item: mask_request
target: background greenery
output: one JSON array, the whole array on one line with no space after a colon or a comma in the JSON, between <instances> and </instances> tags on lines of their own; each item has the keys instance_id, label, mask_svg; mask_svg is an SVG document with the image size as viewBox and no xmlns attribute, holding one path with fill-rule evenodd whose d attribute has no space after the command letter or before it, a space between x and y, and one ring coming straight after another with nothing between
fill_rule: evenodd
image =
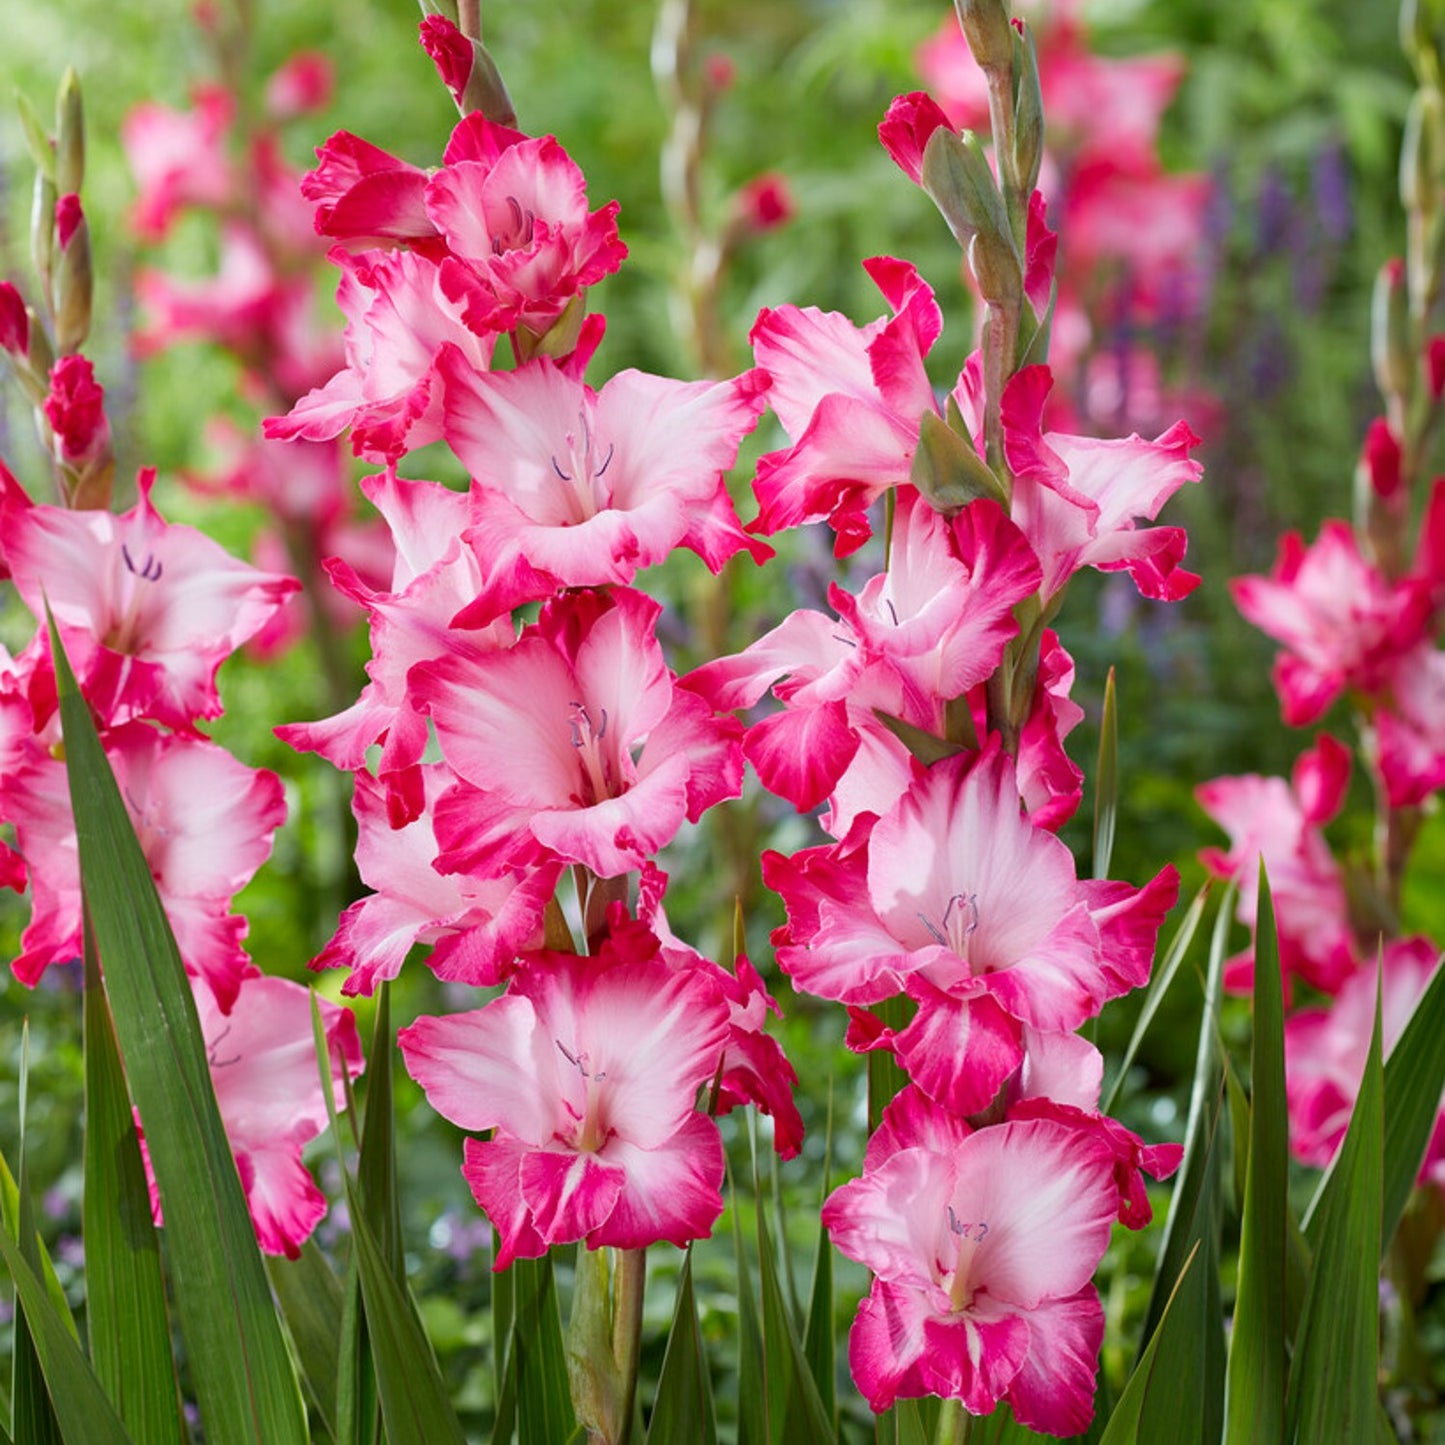
<instances>
[{"instance_id":1,"label":"background greenery","mask_svg":"<svg viewBox=\"0 0 1445 1445\"><path fill-rule=\"evenodd\" d=\"M1074 584L1059 627L1079 666L1076 696L1089 712L1071 750L1091 769L1105 672L1118 666L1122 795L1113 874L1139 881L1174 860L1190 893L1202 876L1194 852L1218 837L1191 799L1195 784L1223 772L1286 772L1305 739L1282 729L1268 673L1273 647L1234 614L1225 579L1271 565L1277 534L1346 511L1358 443L1376 407L1366 345L1370 285L1380 262L1403 246L1394 162L1410 83L1396 37L1394 7L1329 0L1104 0L1086 9L1100 52L1183 51L1190 71L1164 128L1167 164L1216 177L1211 301L1201 321L1164 348L1177 380L1210 390L1217 404L1198 420L1207 479L1170 507L1191 534L1190 564L1206 581L1192 598L1168 608L1138 600L1127 581L1087 575ZM935 378L951 375L970 347L971 323L954 244L925 197L903 179L876 144L875 126L892 94L919 86L910 57L948 11L939 0L696 0L699 51L728 58L736 81L717 101L704 167L703 207L719 226L736 188L764 170L785 175L798 207L793 223L740 248L719 305L738 366L758 307L790 301L846 311L861 322L880 309L858 260L881 252L910 257L938 290L948 321ZM4 76L45 110L64 66L75 64L84 82L91 141L86 196L100 275L93 354L112 402L122 478L144 463L160 466L166 514L197 518L201 507L168 477L199 460L201 423L216 412L248 417L227 358L187 346L138 368L126 346L135 319L128 280L139 260L121 221L134 191L117 139L124 113L144 96L179 105L214 65L186 5L0 0ZM684 373L694 364L672 321L676 278L686 259L663 200L658 159L669 121L648 66L653 6L628 0L494 3L483 6L485 31L528 130L554 132L585 171L594 205L617 196L632 261L593 296L610 320L597 374L630 365ZM237 657L221 675L228 712L214 732L245 761L281 772L293 807L271 864L241 899L260 966L297 977L333 929L344 858L325 808L336 784L320 760L293 755L270 734L274 723L325 713L315 660L304 646L277 664ZM434 164L456 113L414 40L417 13L401 0L258 2L253 13L254 86L299 48L322 49L336 65L338 90L326 114L290 124L285 147L298 166L331 130L346 127L419 164ZM458 1174L459 1140L400 1078L406 1243L435 1342L473 1419L486 1412L486 1232ZM20 1020L31 1021L30 1160L65 1281L78 1295L79 1106L78 977L54 968L33 994L5 977L0 992L0 1148L14 1140ZM810 1138L804 1160L783 1167L779 1187L797 1234L788 1259L809 1259L829 1117L837 1176L855 1169L863 1135L859 1068L840 1048L841 1012L790 1000L781 1033L801 1077ZM1124 1118L1150 1138L1179 1138L1197 1025L1200 989L1187 968L1139 1059ZM821 597L830 559L805 538L776 571L739 577L727 635L740 646L792 607ZM721 842L710 832L682 840L674 858L673 926L703 946L720 948L730 925L732 892L716 889ZM13 112L0 113L0 275L25 275L29 166ZM1113 1329L1104 1363L1117 1384L1132 1353L1123 1342L1144 1306L1154 1243L1148 1234L1121 1240L1105 1297ZM1427 823L1407 892L1407 927L1445 938L1445 829ZM704 1332L724 1333L734 1308L731 1248L725 1237L698 1257ZM0 415L0 451L32 486L40 479L24 411L11 397ZM403 975L394 1003L397 1020L463 1003L417 967ZM750 799L752 837L786 850L811 840L805 826L768 800ZM214 258L214 231L193 220L165 247L164 265L201 275ZM765 941L778 905L745 879L751 953L775 977ZM662 582L688 618L701 571L689 557ZM1422 1340L1442 1344L1441 1259L1435 1258ZM1105 1013L1098 1039L1117 1053L1133 1023L1127 1000ZM1343 849L1365 844L1364 792L1331 834ZM13 952L26 909L0 898L0 952ZM0 637L18 648L29 619L11 599L0 605ZM662 1287L649 1294L648 1340L660 1343L671 1295ZM241 546L258 518L208 517L228 544ZM1070 839L1086 858L1089 798ZM1225 1019L1233 1039L1245 1032L1242 1004ZM365 637L352 639L359 685ZM840 1272L845 1296L862 1278Z\"/></svg>"}]
</instances>

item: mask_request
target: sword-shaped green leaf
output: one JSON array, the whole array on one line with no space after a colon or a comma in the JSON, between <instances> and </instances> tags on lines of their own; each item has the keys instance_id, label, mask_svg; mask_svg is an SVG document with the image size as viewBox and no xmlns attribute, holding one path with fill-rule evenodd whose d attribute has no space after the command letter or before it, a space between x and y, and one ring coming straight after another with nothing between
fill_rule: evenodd
<instances>
[{"instance_id":1,"label":"sword-shaped green leaf","mask_svg":"<svg viewBox=\"0 0 1445 1445\"><path fill-rule=\"evenodd\" d=\"M52 621L51 640L81 873L117 1039L132 1098L140 1113L166 1219L168 1264L173 1295L207 1439L214 1445L305 1445L307 1433L298 1382L285 1344L232 1154L216 1104L194 1000L168 921L94 725Z\"/></svg>"},{"instance_id":2,"label":"sword-shaped green leaf","mask_svg":"<svg viewBox=\"0 0 1445 1445\"><path fill-rule=\"evenodd\" d=\"M165 1290L147 1180L87 914L83 934L85 962L84 1027L85 1107L83 1221L87 1325L92 1366L129 1430L141 1441L176 1442L186 1438L174 1365Z\"/></svg>"},{"instance_id":3,"label":"sword-shaped green leaf","mask_svg":"<svg viewBox=\"0 0 1445 1445\"><path fill-rule=\"evenodd\" d=\"M1283 1445L1285 1432L1286 1344L1286 1261L1288 1256L1287 1139L1282 990L1277 934L1267 877L1261 862L1255 945L1250 1125L1236 1302L1226 1375L1226 1440L1253 1441L1257 1445Z\"/></svg>"}]
</instances>

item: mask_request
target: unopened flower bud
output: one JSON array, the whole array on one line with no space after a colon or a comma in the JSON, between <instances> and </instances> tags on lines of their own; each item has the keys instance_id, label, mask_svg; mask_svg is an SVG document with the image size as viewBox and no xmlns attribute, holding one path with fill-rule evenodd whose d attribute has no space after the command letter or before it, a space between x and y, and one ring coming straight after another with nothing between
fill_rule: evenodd
<instances>
[{"instance_id":1,"label":"unopened flower bud","mask_svg":"<svg viewBox=\"0 0 1445 1445\"><path fill-rule=\"evenodd\" d=\"M73 67L66 70L57 95L56 185L61 194L79 192L84 177L85 153L84 119L80 83Z\"/></svg>"},{"instance_id":2,"label":"unopened flower bud","mask_svg":"<svg viewBox=\"0 0 1445 1445\"><path fill-rule=\"evenodd\" d=\"M18 358L29 357L29 319L23 299L15 286L9 282L0 282L0 348Z\"/></svg>"},{"instance_id":3,"label":"unopened flower bud","mask_svg":"<svg viewBox=\"0 0 1445 1445\"><path fill-rule=\"evenodd\" d=\"M1001 305L1018 305L1022 290L1022 275L1016 250L1006 236L993 231L981 231L973 237L968 252L969 264L980 294L986 302Z\"/></svg>"},{"instance_id":4,"label":"unopened flower bud","mask_svg":"<svg viewBox=\"0 0 1445 1445\"><path fill-rule=\"evenodd\" d=\"M93 294L93 272L89 229L76 195L63 196L57 208L56 229L61 253L54 281L56 343L62 355L78 350L89 332Z\"/></svg>"},{"instance_id":5,"label":"unopened flower bud","mask_svg":"<svg viewBox=\"0 0 1445 1445\"><path fill-rule=\"evenodd\" d=\"M967 247L977 233L988 231L1003 241L1011 234L1005 205L978 137L969 131L959 135L942 126L933 132L925 145L920 174L922 186L934 201L961 246Z\"/></svg>"},{"instance_id":6,"label":"unopened flower bud","mask_svg":"<svg viewBox=\"0 0 1445 1445\"><path fill-rule=\"evenodd\" d=\"M57 191L52 181L42 172L37 172L32 197L31 224L31 246L32 262L44 288L48 291L54 255Z\"/></svg>"},{"instance_id":7,"label":"unopened flower bud","mask_svg":"<svg viewBox=\"0 0 1445 1445\"><path fill-rule=\"evenodd\" d=\"M64 355L55 364L50 373L50 390L43 407L44 413L54 435L59 459L79 470L108 450L110 432L104 409L104 391L96 380L91 362L78 354Z\"/></svg>"},{"instance_id":8,"label":"unopened flower bud","mask_svg":"<svg viewBox=\"0 0 1445 1445\"><path fill-rule=\"evenodd\" d=\"M1013 35L1006 0L955 0L955 9L974 61L985 71L1008 70L1013 59Z\"/></svg>"},{"instance_id":9,"label":"unopened flower bud","mask_svg":"<svg viewBox=\"0 0 1445 1445\"><path fill-rule=\"evenodd\" d=\"M1366 434L1359 463L1357 486L1366 487L1381 500L1388 502L1399 495L1403 482L1401 447L1385 417L1377 417L1370 425Z\"/></svg>"},{"instance_id":10,"label":"unopened flower bud","mask_svg":"<svg viewBox=\"0 0 1445 1445\"><path fill-rule=\"evenodd\" d=\"M937 512L949 515L981 497L989 497L1007 509L1008 494L997 476L977 452L972 442L932 411L921 414L918 444L911 462L910 481Z\"/></svg>"},{"instance_id":11,"label":"unopened flower bud","mask_svg":"<svg viewBox=\"0 0 1445 1445\"><path fill-rule=\"evenodd\" d=\"M484 45L466 36L447 19L435 14L421 22L421 41L462 114L480 111L489 121L506 126L516 126L515 108L495 63Z\"/></svg>"},{"instance_id":12,"label":"unopened flower bud","mask_svg":"<svg viewBox=\"0 0 1445 1445\"><path fill-rule=\"evenodd\" d=\"M1439 401L1445 393L1445 335L1438 335L1431 338L1426 349L1426 373L1432 400Z\"/></svg>"},{"instance_id":13,"label":"unopened flower bud","mask_svg":"<svg viewBox=\"0 0 1445 1445\"><path fill-rule=\"evenodd\" d=\"M1377 388L1387 398L1409 399L1414 377L1414 350L1410 343L1410 318L1404 266L1400 259L1395 258L1385 264L1378 275L1373 295L1371 319L1371 355Z\"/></svg>"},{"instance_id":14,"label":"unopened flower bud","mask_svg":"<svg viewBox=\"0 0 1445 1445\"><path fill-rule=\"evenodd\" d=\"M334 68L327 57L317 52L303 52L293 57L272 76L266 88L266 105L272 116L282 120L316 112L325 107L331 98L335 81Z\"/></svg>"},{"instance_id":15,"label":"unopened flower bud","mask_svg":"<svg viewBox=\"0 0 1445 1445\"><path fill-rule=\"evenodd\" d=\"M925 92L914 92L895 97L878 129L879 139L892 159L915 184L922 184L921 173L923 154L933 133L940 128L953 129L948 117L939 105Z\"/></svg>"},{"instance_id":16,"label":"unopened flower bud","mask_svg":"<svg viewBox=\"0 0 1445 1445\"><path fill-rule=\"evenodd\" d=\"M741 188L735 198L734 207L740 224L747 233L759 234L779 228L787 224L796 215L796 207L786 178L778 172L767 172L756 177Z\"/></svg>"},{"instance_id":17,"label":"unopened flower bud","mask_svg":"<svg viewBox=\"0 0 1445 1445\"><path fill-rule=\"evenodd\" d=\"M1025 27L1015 33L1015 104L1013 146L1014 173L1020 188L1027 193L1036 186L1041 167L1044 147L1044 113L1036 49L1031 31Z\"/></svg>"},{"instance_id":18,"label":"unopened flower bud","mask_svg":"<svg viewBox=\"0 0 1445 1445\"><path fill-rule=\"evenodd\" d=\"M715 51L707 55L703 63L702 72L708 87L714 94L721 94L731 89L736 81L736 66L729 56L721 52Z\"/></svg>"},{"instance_id":19,"label":"unopened flower bud","mask_svg":"<svg viewBox=\"0 0 1445 1445\"><path fill-rule=\"evenodd\" d=\"M1425 86L1417 90L1413 96L1407 115L1400 160L1399 184L1402 203L1407 212L1428 216L1437 209L1445 171L1445 101L1434 87Z\"/></svg>"}]
</instances>

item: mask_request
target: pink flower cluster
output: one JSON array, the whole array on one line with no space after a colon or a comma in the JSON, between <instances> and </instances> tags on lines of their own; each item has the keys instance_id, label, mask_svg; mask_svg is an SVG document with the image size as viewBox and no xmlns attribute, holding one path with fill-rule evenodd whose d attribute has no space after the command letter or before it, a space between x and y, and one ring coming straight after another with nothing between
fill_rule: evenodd
<instances>
[{"instance_id":1,"label":"pink flower cluster","mask_svg":"<svg viewBox=\"0 0 1445 1445\"><path fill-rule=\"evenodd\" d=\"M278 129L285 121L320 110L330 98L331 74L325 58L303 52L274 74L266 92L264 117L242 130L245 113L228 90L213 84L197 86L190 109L178 111L150 100L131 109L121 134L140 191L130 221L142 242L161 244L184 214L205 214L219 230L219 263L214 276L183 280L155 266L142 269L135 280L144 320L134 342L141 357L194 343L210 343L229 353L241 367L243 397L260 412L284 411L334 372L341 360L341 338L318 311L316 279L327 249L312 229L310 208L300 194L300 176L283 160ZM261 564L313 575L325 556L340 555L375 583L384 578L386 543L373 519L362 518L344 452L333 440L288 448L217 416L205 428L216 461L187 479L200 491L258 503L268 519L254 547ZM294 642L307 628L306 604L296 595L252 640L251 646L271 652ZM314 593L331 607L321 624L337 629L353 625L359 613L349 599L322 586Z\"/></svg>"},{"instance_id":2,"label":"pink flower cluster","mask_svg":"<svg viewBox=\"0 0 1445 1445\"><path fill-rule=\"evenodd\" d=\"M288 741L355 773L360 872L371 893L350 908L315 965L347 967L346 993L369 993L423 943L440 978L503 993L468 1013L419 1019L399 1035L406 1064L439 1112L470 1131L464 1173L497 1232L496 1268L569 1240L631 1249L705 1236L722 1210L722 1136L699 1104L710 1084L714 1113L750 1101L772 1115L780 1154L796 1154L802 1137L790 1065L762 1027L774 1004L745 956L729 971L674 937L661 906L667 880L655 858L684 824L742 788L741 727L677 681L657 640L660 605L632 586L638 572L686 546L716 572L737 551L769 552L744 532L722 480L765 403L766 374L693 384L627 370L596 389L585 380L603 320L586 312L586 291L622 262L615 203L591 212L581 172L553 137L531 138L473 111L460 121L435 172L413 168L349 133L332 137L303 185L343 275L339 299L348 318L345 366L267 428L277 438L323 441L348 430L356 452L387 467L364 485L393 539L389 582L371 586L341 561L329 564L334 582L368 612L373 654L362 696L340 715L279 730ZM396 475L398 460L441 438L470 472L469 493ZM457 51L451 26L432 17L422 34L446 81ZM514 370L488 369L498 342L511 344ZM539 603L521 626L513 611Z\"/></svg>"},{"instance_id":3,"label":"pink flower cluster","mask_svg":"<svg viewBox=\"0 0 1445 1445\"><path fill-rule=\"evenodd\" d=\"M261 973L244 951L245 919L231 911L232 900L264 861L286 810L275 774L249 768L203 736L196 723L221 713L214 677L222 660L264 626L297 584L290 578L248 567L192 528L165 522L150 501L152 476L142 474L137 506L122 514L34 504L0 465L0 556L23 601L40 621L49 609L92 711L192 982L217 1094L260 1242L268 1252L295 1255L326 1210L326 1200L301 1162L301 1150L327 1123L315 1061L308 990ZM32 916L11 969L21 982L34 986L49 967L78 959L82 946L82 902L76 837L63 761L52 659L43 626L18 658L0 658L0 818L14 827L16 851L5 849L4 883L18 890L30 885ZM321 1004L335 1063L357 1074L362 1055L350 1012Z\"/></svg>"},{"instance_id":4,"label":"pink flower cluster","mask_svg":"<svg viewBox=\"0 0 1445 1445\"><path fill-rule=\"evenodd\" d=\"M1431 939L1401 935L1401 883L1422 808L1445 783L1445 654L1436 641L1445 602L1445 478L1430 481L1411 546L1412 489L1423 455L1407 467L1407 429L1438 414L1440 338L1429 339L1413 359L1398 328L1377 337L1376 369L1389 413L1373 421L1366 435L1356 478L1359 525L1327 519L1313 545L1292 531L1283 537L1271 575L1239 577L1231 587L1244 617L1281 644L1272 672L1285 723L1302 728L1318 722L1341 700L1347 701L1359 733L1359 753L1375 794L1377 860L1368 871L1336 859L1324 831L1344 807L1351 769L1351 751L1326 732L1296 762L1292 779L1248 775L1215 779L1196 790L1201 806L1230 836L1229 850L1207 849L1202 860L1219 876L1238 880L1240 921L1255 926L1259 859L1268 871L1286 983L1297 980L1324 999L1301 1008L1286 1024L1289 1099L1295 1152L1308 1164L1326 1165L1344 1134L1368 1049L1378 977L1388 1050L1435 971L1439 953ZM1385 265L1376 300L1404 306L1405 268L1397 261ZM1420 1176L1440 1182L1445 1133L1443 1112ZM1225 982L1247 988L1253 977L1252 950L1233 960Z\"/></svg>"},{"instance_id":5,"label":"pink flower cluster","mask_svg":"<svg viewBox=\"0 0 1445 1445\"><path fill-rule=\"evenodd\" d=\"M1043 405L1054 380L1047 366L1026 366L1009 377L1000 402L1010 494L943 508L912 484L925 432L945 423L986 469L983 362L976 352L941 403L925 368L943 321L931 290L907 262L883 257L865 264L892 313L861 327L839 314L785 305L761 315L751 339L789 445L760 459L756 482L760 533L826 520L843 555L872 536L875 503L886 498L892 515L886 567L855 592L832 586L829 614L800 609L743 653L704 664L683 683L716 707L753 708L770 691L782 707L751 722L742 747L766 786L806 811L820 806L829 844L763 858L764 880L783 896L788 921L773 934L780 964L800 989L849 1006L853 1048L890 1051L910 1077L870 1144L862 1177L834 1192L823 1212L835 1244L875 1274L850 1338L853 1377L877 1411L901 1396L946 1395L983 1414L1003 1399L1029 1428L1074 1435L1089 1421L1104 1314L1090 1280L1116 1218L1135 1228L1150 1218L1141 1172L1164 1178L1179 1162L1177 1146L1149 1146L1097 1111L1103 1059L1076 1031L1108 1001L1147 981L1160 925L1178 895L1172 866L1145 885L1082 880L1056 831L1078 808L1083 780L1062 744L1082 712L1070 698L1073 663L1046 624L1078 569L1127 570L1146 597L1178 599L1199 580L1182 569L1183 532L1142 525L1201 470L1188 454L1196 440L1181 422L1156 438L1102 441L1044 429ZM895 100L880 133L891 155L916 183L929 138L947 119L923 97ZM1037 675L1008 742L992 728L991 686L1033 654ZM1054 261L1034 196L1024 294L1047 301ZM898 998L903 1022L890 1023L878 1006Z\"/></svg>"},{"instance_id":6,"label":"pink flower cluster","mask_svg":"<svg viewBox=\"0 0 1445 1445\"><path fill-rule=\"evenodd\" d=\"M1212 184L1206 175L1165 171L1157 151L1160 123L1184 76L1184 60L1174 53L1108 58L1091 51L1081 0L1037 0L1013 6L1026 17L1037 47L1048 146L1041 183L1051 200L1051 220L1065 247L1052 328L1053 365L1063 385L1050 404L1060 423L1090 430L1101 423L1149 425L1186 403L1194 414L1214 411L1213 399L1196 390L1185 397L1170 392L1156 353L1132 337L1156 324L1174 325L1201 310L1206 266L1201 247ZM987 134L990 126L988 87L957 24L949 21L917 51L917 68L951 124Z\"/></svg>"}]
</instances>

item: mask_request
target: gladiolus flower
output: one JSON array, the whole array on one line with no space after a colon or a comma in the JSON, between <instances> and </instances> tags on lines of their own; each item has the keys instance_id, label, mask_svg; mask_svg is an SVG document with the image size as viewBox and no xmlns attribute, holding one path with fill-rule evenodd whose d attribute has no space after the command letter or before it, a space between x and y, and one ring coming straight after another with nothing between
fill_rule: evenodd
<instances>
[{"instance_id":1,"label":"gladiolus flower","mask_svg":"<svg viewBox=\"0 0 1445 1445\"><path fill-rule=\"evenodd\" d=\"M715 1123L695 1110L700 1088L714 1077L727 1036L727 1008L712 983L698 970L672 970L626 933L592 957L537 954L502 997L470 1013L441 1018L424 1017L398 1035L406 1066L438 1112L467 1131L496 1130L490 1141L466 1140L463 1173L500 1236L494 1267L502 1270L516 1257L539 1257L553 1244L582 1239L589 1247L641 1248L665 1239L679 1245L708 1234L722 1207L723 1150Z\"/></svg>"}]
</instances>

